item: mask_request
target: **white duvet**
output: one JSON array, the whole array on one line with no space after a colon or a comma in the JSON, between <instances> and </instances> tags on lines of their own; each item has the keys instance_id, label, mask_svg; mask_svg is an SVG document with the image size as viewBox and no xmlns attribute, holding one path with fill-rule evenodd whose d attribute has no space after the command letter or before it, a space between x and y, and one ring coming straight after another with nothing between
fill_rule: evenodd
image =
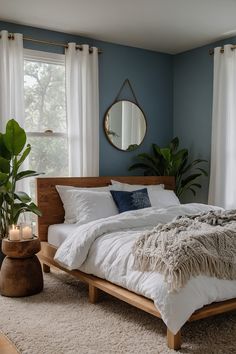
<instances>
[{"instance_id":1,"label":"white duvet","mask_svg":"<svg viewBox=\"0 0 236 354\"><path fill-rule=\"evenodd\" d=\"M151 229L159 223L165 223L169 222L178 215L193 214L219 208L201 204L190 204L180 205L162 209L148 208L124 213L107 218L102 219L77 227L75 231L66 239L58 249L54 259L68 269L79 269L82 271L105 279L153 300L155 305L161 314L163 321L175 335L195 310L196 310L207 304L217 301L221 301L236 297L236 281L221 280L204 276L199 276L190 280L187 285L177 293L173 294L168 293L166 284L163 279L162 275L156 272L141 272L132 270L133 262L133 256L131 252L132 247L135 241L143 230Z\"/></svg>"}]
</instances>

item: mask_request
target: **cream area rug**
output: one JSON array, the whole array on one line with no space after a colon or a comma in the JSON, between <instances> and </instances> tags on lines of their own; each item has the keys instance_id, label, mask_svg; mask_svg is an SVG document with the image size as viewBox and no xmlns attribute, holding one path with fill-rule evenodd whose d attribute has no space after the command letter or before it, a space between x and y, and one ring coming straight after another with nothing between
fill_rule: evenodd
<instances>
[{"instance_id":1,"label":"cream area rug","mask_svg":"<svg viewBox=\"0 0 236 354\"><path fill-rule=\"evenodd\" d=\"M177 353L166 347L166 328L162 321L146 313L103 293L99 302L94 305L88 303L87 295L88 291L87 286L65 274L53 271L52 273L44 275L45 288L42 293L27 298L8 298L0 296L0 328L16 346L21 354L111 354L115 353L146 354ZM183 342L181 353L202 354L220 353L225 354L236 353L236 313L230 313L187 324L182 330Z\"/></svg>"}]
</instances>

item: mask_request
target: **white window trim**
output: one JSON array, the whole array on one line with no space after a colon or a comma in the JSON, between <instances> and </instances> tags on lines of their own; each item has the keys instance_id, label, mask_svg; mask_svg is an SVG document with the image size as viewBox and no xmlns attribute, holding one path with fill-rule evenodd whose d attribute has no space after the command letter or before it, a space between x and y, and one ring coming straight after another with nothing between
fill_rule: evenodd
<instances>
[{"instance_id":1,"label":"white window trim","mask_svg":"<svg viewBox=\"0 0 236 354\"><path fill-rule=\"evenodd\" d=\"M50 52L39 51L28 49L24 49L24 59L27 60L47 63L54 64L58 64L65 65L65 55L63 54L52 53Z\"/></svg>"},{"instance_id":2,"label":"white window trim","mask_svg":"<svg viewBox=\"0 0 236 354\"><path fill-rule=\"evenodd\" d=\"M67 133L56 132L50 131L51 132L46 131L44 132L27 132L27 135L30 136L35 137L39 137L43 136L50 137L53 135L55 137L67 137Z\"/></svg>"}]
</instances>

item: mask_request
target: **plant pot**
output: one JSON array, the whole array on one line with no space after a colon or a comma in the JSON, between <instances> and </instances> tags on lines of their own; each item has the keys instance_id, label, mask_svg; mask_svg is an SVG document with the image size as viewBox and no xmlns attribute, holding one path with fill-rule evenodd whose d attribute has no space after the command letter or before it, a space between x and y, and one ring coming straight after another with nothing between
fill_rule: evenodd
<instances>
[{"instance_id":1,"label":"plant pot","mask_svg":"<svg viewBox=\"0 0 236 354\"><path fill-rule=\"evenodd\" d=\"M1 266L3 261L5 257L5 255L2 251L2 239L0 239L0 268L1 270Z\"/></svg>"}]
</instances>

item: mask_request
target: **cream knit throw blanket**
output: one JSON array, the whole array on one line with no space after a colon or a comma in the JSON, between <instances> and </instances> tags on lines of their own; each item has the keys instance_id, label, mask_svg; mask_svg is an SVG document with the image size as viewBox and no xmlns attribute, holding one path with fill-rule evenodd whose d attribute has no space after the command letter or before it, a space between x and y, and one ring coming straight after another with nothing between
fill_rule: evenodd
<instances>
[{"instance_id":1,"label":"cream knit throw blanket","mask_svg":"<svg viewBox=\"0 0 236 354\"><path fill-rule=\"evenodd\" d=\"M134 269L141 271L156 271L164 275L164 278L167 283L169 292L174 292L185 286L190 278L200 275L204 275L221 279L236 280L236 210L231 211L213 211L192 216L182 216L167 224L160 224L150 231L142 234L136 242L133 248L134 262Z\"/></svg>"}]
</instances>

